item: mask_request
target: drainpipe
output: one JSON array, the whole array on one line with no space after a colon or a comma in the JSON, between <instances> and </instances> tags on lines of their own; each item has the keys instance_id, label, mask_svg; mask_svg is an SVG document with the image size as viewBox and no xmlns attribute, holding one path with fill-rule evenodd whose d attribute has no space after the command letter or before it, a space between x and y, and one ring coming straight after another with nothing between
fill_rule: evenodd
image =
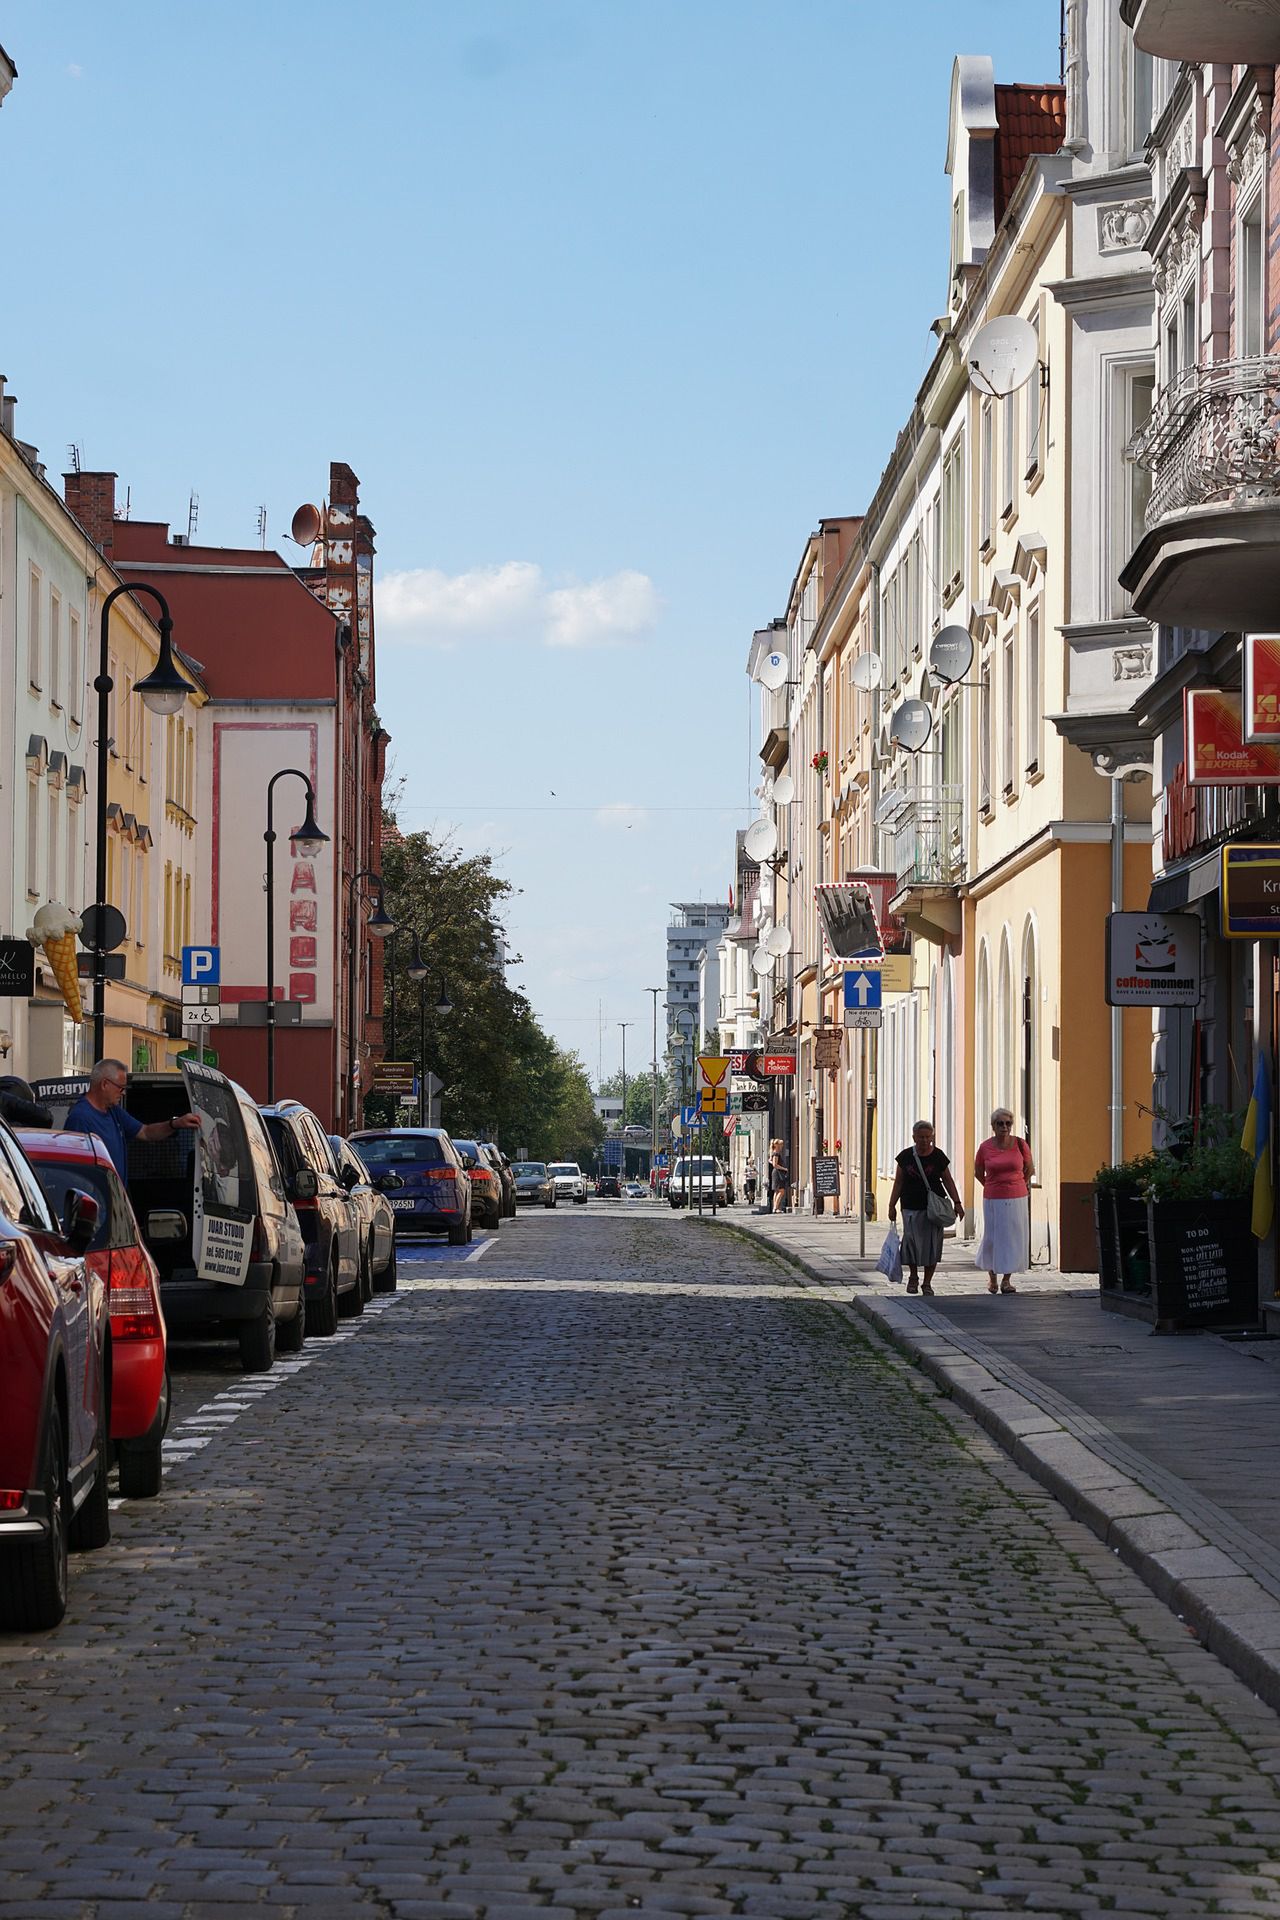
<instances>
[{"instance_id":1,"label":"drainpipe","mask_svg":"<svg viewBox=\"0 0 1280 1920\"><path fill-rule=\"evenodd\" d=\"M1123 1016L1120 1007L1112 1007L1110 1018L1111 1087L1110 1092L1110 1161L1113 1166L1123 1161ZM1111 907L1113 912L1122 912L1124 904L1124 781L1114 777L1111 782Z\"/></svg>"}]
</instances>

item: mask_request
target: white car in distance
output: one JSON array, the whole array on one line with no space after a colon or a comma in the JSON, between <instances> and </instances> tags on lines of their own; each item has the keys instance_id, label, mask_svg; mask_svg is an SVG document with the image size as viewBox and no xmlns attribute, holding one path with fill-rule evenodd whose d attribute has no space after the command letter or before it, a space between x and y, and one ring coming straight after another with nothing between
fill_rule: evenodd
<instances>
[{"instance_id":1,"label":"white car in distance","mask_svg":"<svg viewBox=\"0 0 1280 1920\"><path fill-rule=\"evenodd\" d=\"M576 1163L548 1163L547 1171L555 1183L557 1202L571 1200L578 1204L586 1204L588 1197L587 1180Z\"/></svg>"}]
</instances>

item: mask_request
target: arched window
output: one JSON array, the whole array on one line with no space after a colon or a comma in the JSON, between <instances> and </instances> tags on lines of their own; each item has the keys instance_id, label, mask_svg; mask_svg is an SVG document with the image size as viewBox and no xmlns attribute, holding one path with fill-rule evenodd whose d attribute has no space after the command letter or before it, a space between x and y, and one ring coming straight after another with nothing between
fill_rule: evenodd
<instances>
[{"instance_id":1,"label":"arched window","mask_svg":"<svg viewBox=\"0 0 1280 1920\"><path fill-rule=\"evenodd\" d=\"M975 1096L979 1127L983 1138L986 1132L986 1119L993 1103L992 1089L993 1079L991 990L988 949L984 941L978 955L975 1006Z\"/></svg>"},{"instance_id":2,"label":"arched window","mask_svg":"<svg viewBox=\"0 0 1280 1920\"><path fill-rule=\"evenodd\" d=\"M1008 926L1002 932L995 1016L995 1067L992 1104L1013 1105L1016 1097L1015 1002L1014 974ZM984 1121L989 1117L989 1106L982 1117Z\"/></svg>"},{"instance_id":3,"label":"arched window","mask_svg":"<svg viewBox=\"0 0 1280 1920\"><path fill-rule=\"evenodd\" d=\"M945 1150L954 1157L958 1138L955 1094L956 1086L954 982L951 955L944 952L937 969L936 1088L936 1128Z\"/></svg>"}]
</instances>

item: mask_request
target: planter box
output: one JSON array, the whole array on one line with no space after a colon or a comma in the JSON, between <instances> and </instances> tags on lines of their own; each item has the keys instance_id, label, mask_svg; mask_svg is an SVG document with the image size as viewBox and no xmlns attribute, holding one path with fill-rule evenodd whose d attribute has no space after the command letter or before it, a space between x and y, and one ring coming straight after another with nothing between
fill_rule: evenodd
<instances>
[{"instance_id":1,"label":"planter box","mask_svg":"<svg viewBox=\"0 0 1280 1920\"><path fill-rule=\"evenodd\" d=\"M1181 1328L1226 1326L1247 1327L1260 1325L1257 1272L1257 1243L1250 1229L1251 1204L1248 1196L1227 1200L1143 1202L1129 1195L1095 1194L1100 1260L1100 1301L1104 1308L1142 1317L1158 1327Z\"/></svg>"}]
</instances>

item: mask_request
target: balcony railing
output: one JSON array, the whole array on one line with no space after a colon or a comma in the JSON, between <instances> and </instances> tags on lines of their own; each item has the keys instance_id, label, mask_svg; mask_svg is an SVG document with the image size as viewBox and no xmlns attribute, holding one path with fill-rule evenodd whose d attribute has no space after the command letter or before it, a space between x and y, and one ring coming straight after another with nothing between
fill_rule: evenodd
<instances>
[{"instance_id":1,"label":"balcony railing","mask_svg":"<svg viewBox=\"0 0 1280 1920\"><path fill-rule=\"evenodd\" d=\"M1271 503L1280 500L1280 357L1267 356L1193 367L1166 391L1146 427L1129 443L1129 457L1152 472L1152 489L1145 516L1148 531L1178 512L1214 505Z\"/></svg>"},{"instance_id":2,"label":"balcony railing","mask_svg":"<svg viewBox=\"0 0 1280 1920\"><path fill-rule=\"evenodd\" d=\"M948 785L914 789L904 795L901 804L886 822L885 830L893 850L893 866L900 889L909 886L948 886L958 884L964 873L963 826L963 793L961 787Z\"/></svg>"}]
</instances>

